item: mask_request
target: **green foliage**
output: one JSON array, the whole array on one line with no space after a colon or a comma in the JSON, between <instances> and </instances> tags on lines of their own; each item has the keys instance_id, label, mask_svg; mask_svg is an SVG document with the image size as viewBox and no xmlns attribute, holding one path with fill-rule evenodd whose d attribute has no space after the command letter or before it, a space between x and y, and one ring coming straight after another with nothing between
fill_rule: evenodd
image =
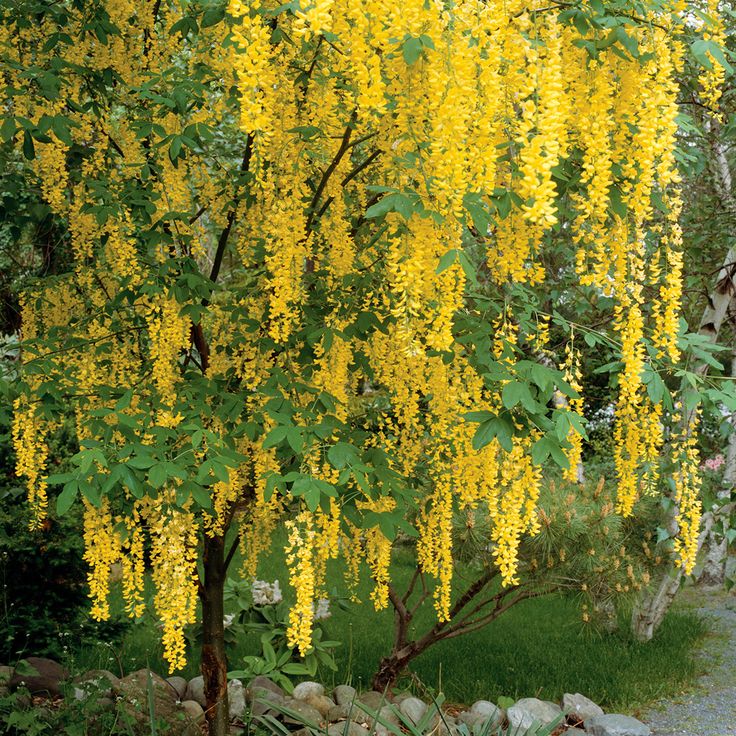
<instances>
[{"instance_id":1,"label":"green foliage","mask_svg":"<svg viewBox=\"0 0 736 736\"><path fill-rule=\"evenodd\" d=\"M311 648L302 658L295 648L288 645L286 636L289 608L282 600L273 604L257 605L252 599L250 582L228 579L225 588L225 603L232 612L228 614L225 636L226 643L232 648L245 637L257 637L261 654L247 655L230 662L237 668L228 673L228 677L248 680L257 675L266 675L290 692L293 687L292 677L314 677L319 670L323 676L336 670L333 651L341 642L324 639L324 632L317 621L315 628ZM200 626L190 627L189 638L191 643L197 642L201 633Z\"/></svg>"}]
</instances>

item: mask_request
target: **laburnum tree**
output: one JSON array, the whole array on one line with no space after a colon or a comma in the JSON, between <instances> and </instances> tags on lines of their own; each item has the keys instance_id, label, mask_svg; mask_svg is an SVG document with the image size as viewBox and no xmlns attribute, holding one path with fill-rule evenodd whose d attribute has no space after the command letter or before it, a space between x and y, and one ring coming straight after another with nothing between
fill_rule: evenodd
<instances>
[{"instance_id":1,"label":"laburnum tree","mask_svg":"<svg viewBox=\"0 0 736 736\"><path fill-rule=\"evenodd\" d=\"M574 481L584 433L576 335L571 327L561 371L545 357L549 320L538 298L559 275L543 268L546 250L564 247L576 287L561 298L573 303L581 291L609 301L620 358L615 424L617 512L628 517L641 494L657 492L664 438L676 463L677 565L692 569L699 521L697 455L692 432L683 432L662 378L677 362L682 267L679 180L675 160L678 72L688 51L684 36L702 25L696 51L705 61L702 94L716 100L723 71L714 7L667 0L556 3L545 0L341 0L229 2L22 0L2 9L0 36L4 146L12 150L7 175L32 183L63 235L72 267L34 282L22 296L22 377L15 402L14 445L37 525L44 518L49 484L61 485L56 505L62 513L79 497L83 507L93 617L108 617L109 564L121 560L126 609L134 617L142 613L147 544L166 657L174 671L185 662L184 628L202 604L202 660L210 734L227 730L226 660L223 641L223 588L229 564L240 547L245 575L252 575L277 523L288 527L287 559L296 601L290 616L289 642L303 653L310 648L314 600L323 588L326 561L342 554L353 571L365 559L375 583L374 606L387 606L391 541L398 528L417 535L417 559L424 574L436 579L434 602L440 622L452 613L453 513L477 508L488 518L488 553L507 587L518 581L517 554L522 538L536 533L542 465L551 457ZM72 474L48 477L46 438L63 416L74 416L79 443Z\"/></svg>"}]
</instances>

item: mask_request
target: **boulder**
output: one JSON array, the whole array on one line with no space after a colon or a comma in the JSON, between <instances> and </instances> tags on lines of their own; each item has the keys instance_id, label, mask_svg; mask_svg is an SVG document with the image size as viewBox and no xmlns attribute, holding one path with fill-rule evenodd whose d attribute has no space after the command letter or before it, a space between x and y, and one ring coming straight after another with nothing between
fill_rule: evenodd
<instances>
[{"instance_id":1,"label":"boulder","mask_svg":"<svg viewBox=\"0 0 736 736\"><path fill-rule=\"evenodd\" d=\"M562 709L556 704L534 698L522 698L507 710L507 716L509 723L512 728L522 732L529 729L535 724L542 726L550 724L562 715Z\"/></svg>"},{"instance_id":2,"label":"boulder","mask_svg":"<svg viewBox=\"0 0 736 736\"><path fill-rule=\"evenodd\" d=\"M355 705L352 703L345 703L343 704L338 704L332 707L325 715L327 721L332 722L349 719L352 715L355 709Z\"/></svg>"},{"instance_id":3,"label":"boulder","mask_svg":"<svg viewBox=\"0 0 736 736\"><path fill-rule=\"evenodd\" d=\"M351 703L357 699L357 693L356 689L349 685L338 685L333 692L333 698L338 706Z\"/></svg>"},{"instance_id":4,"label":"boulder","mask_svg":"<svg viewBox=\"0 0 736 736\"><path fill-rule=\"evenodd\" d=\"M335 723L330 725L327 730L327 736L369 736L369 730L354 721L342 721L344 722Z\"/></svg>"},{"instance_id":5,"label":"boulder","mask_svg":"<svg viewBox=\"0 0 736 736\"><path fill-rule=\"evenodd\" d=\"M250 681L244 690L245 701L250 707L252 715L259 716L263 715L269 711L274 705L278 706L284 703L285 691L268 678L264 676L257 676Z\"/></svg>"},{"instance_id":6,"label":"boulder","mask_svg":"<svg viewBox=\"0 0 736 736\"><path fill-rule=\"evenodd\" d=\"M295 725L300 725L312 727L319 727L324 721L323 716L312 706L301 700L293 698L287 698L283 703L283 708L288 710L294 715L283 713L282 717L285 723Z\"/></svg>"},{"instance_id":7,"label":"boulder","mask_svg":"<svg viewBox=\"0 0 736 736\"><path fill-rule=\"evenodd\" d=\"M171 687L163 678L147 669L142 669L123 677L113 691L119 700L119 705L135 736L149 736L151 728L149 715L152 707L156 719L170 724L170 733L179 736L189 732L188 725L177 705L176 696Z\"/></svg>"},{"instance_id":8,"label":"boulder","mask_svg":"<svg viewBox=\"0 0 736 736\"><path fill-rule=\"evenodd\" d=\"M591 700L579 693L572 694L564 693L562 703L562 709L569 721L578 724L590 719L604 714L603 709Z\"/></svg>"},{"instance_id":9,"label":"boulder","mask_svg":"<svg viewBox=\"0 0 736 736\"><path fill-rule=\"evenodd\" d=\"M291 696L295 699L305 701L310 697L316 695L320 696L324 695L324 686L316 682L310 681L305 681L296 685Z\"/></svg>"},{"instance_id":10,"label":"boulder","mask_svg":"<svg viewBox=\"0 0 736 736\"><path fill-rule=\"evenodd\" d=\"M205 712L201 705L195 701L189 700L181 702L180 707L184 717L185 729L181 736L201 736L205 723Z\"/></svg>"},{"instance_id":11,"label":"boulder","mask_svg":"<svg viewBox=\"0 0 736 736\"><path fill-rule=\"evenodd\" d=\"M6 695L9 689L9 683L14 671L13 667L5 665L0 665L0 698Z\"/></svg>"},{"instance_id":12,"label":"boulder","mask_svg":"<svg viewBox=\"0 0 736 736\"><path fill-rule=\"evenodd\" d=\"M58 696L62 694L62 684L68 677L68 671L59 663L51 659L39 657L28 657L17 665L8 682L9 689L14 690L21 686L26 687L31 694Z\"/></svg>"},{"instance_id":13,"label":"boulder","mask_svg":"<svg viewBox=\"0 0 736 736\"><path fill-rule=\"evenodd\" d=\"M177 700L184 701L186 698L186 694L188 683L185 678L177 676L173 676L166 678L166 682L170 685L176 694Z\"/></svg>"},{"instance_id":14,"label":"boulder","mask_svg":"<svg viewBox=\"0 0 736 736\"><path fill-rule=\"evenodd\" d=\"M475 702L468 711L461 712L458 716L458 720L466 725L472 733L478 733L491 732L499 727L504 719L504 715L503 711L490 701L481 700Z\"/></svg>"},{"instance_id":15,"label":"boulder","mask_svg":"<svg viewBox=\"0 0 736 736\"><path fill-rule=\"evenodd\" d=\"M228 695L228 700L229 716L231 720L241 719L244 717L246 709L245 690L241 681L237 679L229 680L227 687Z\"/></svg>"},{"instance_id":16,"label":"boulder","mask_svg":"<svg viewBox=\"0 0 736 736\"><path fill-rule=\"evenodd\" d=\"M111 697L113 690L121 683L119 678L107 670L100 669L96 670L91 670L77 677L73 680L74 688L74 698L81 701L86 700L90 694L96 694L101 697Z\"/></svg>"},{"instance_id":17,"label":"boulder","mask_svg":"<svg viewBox=\"0 0 736 736\"><path fill-rule=\"evenodd\" d=\"M591 736L650 736L651 730L647 725L632 717L616 714L606 714L593 717L585 721L585 732Z\"/></svg>"},{"instance_id":18,"label":"boulder","mask_svg":"<svg viewBox=\"0 0 736 736\"><path fill-rule=\"evenodd\" d=\"M204 692L204 677L201 675L193 678L188 682L184 697L185 700L192 700L198 703L204 708L206 707L206 700Z\"/></svg>"},{"instance_id":19,"label":"boulder","mask_svg":"<svg viewBox=\"0 0 736 736\"><path fill-rule=\"evenodd\" d=\"M403 700L399 706L401 713L409 719L415 725L419 724L429 708L421 699L414 697L410 697Z\"/></svg>"},{"instance_id":20,"label":"boulder","mask_svg":"<svg viewBox=\"0 0 736 736\"><path fill-rule=\"evenodd\" d=\"M372 710L376 711L382 707L387 701L387 696L376 691L366 691L359 696L358 700Z\"/></svg>"},{"instance_id":21,"label":"boulder","mask_svg":"<svg viewBox=\"0 0 736 736\"><path fill-rule=\"evenodd\" d=\"M319 695L313 694L304 699L304 702L313 707L325 718L327 718L328 714L332 708L336 707L335 701L325 695Z\"/></svg>"},{"instance_id":22,"label":"boulder","mask_svg":"<svg viewBox=\"0 0 736 736\"><path fill-rule=\"evenodd\" d=\"M280 697L280 698L284 698L286 695L285 691L278 685L269 678L262 675L260 675L253 678L246 686L246 700L249 704L251 701L249 694L255 691L267 690Z\"/></svg>"}]
</instances>

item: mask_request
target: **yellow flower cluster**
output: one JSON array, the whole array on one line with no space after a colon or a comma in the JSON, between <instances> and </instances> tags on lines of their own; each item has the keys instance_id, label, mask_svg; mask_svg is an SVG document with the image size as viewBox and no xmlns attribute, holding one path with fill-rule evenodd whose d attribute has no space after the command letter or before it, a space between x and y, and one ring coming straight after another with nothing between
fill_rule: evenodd
<instances>
[{"instance_id":1,"label":"yellow flower cluster","mask_svg":"<svg viewBox=\"0 0 736 736\"><path fill-rule=\"evenodd\" d=\"M296 593L296 601L289 614L289 626L287 632L287 642L290 647L297 647L301 656L304 656L311 647L312 632L314 612L313 606L316 598L316 587L314 563L314 547L316 535L312 513L302 510L295 519L284 522L289 533L286 549L286 561L289 568L289 580Z\"/></svg>"},{"instance_id":2,"label":"yellow flower cluster","mask_svg":"<svg viewBox=\"0 0 736 736\"><path fill-rule=\"evenodd\" d=\"M109 619L110 612L108 599L110 584L110 566L120 559L121 551L120 539L114 528L113 519L108 498L103 498L97 508L84 498L84 531L85 547L84 558L90 567L87 578L92 602L91 614L94 619L100 621Z\"/></svg>"},{"instance_id":3,"label":"yellow flower cluster","mask_svg":"<svg viewBox=\"0 0 736 736\"><path fill-rule=\"evenodd\" d=\"M174 299L166 298L153 307L147 316L148 329L151 343L151 357L153 369L153 379L164 406L173 406L176 400L176 386L179 376L179 357L189 343L190 318L180 315L180 306Z\"/></svg>"},{"instance_id":4,"label":"yellow flower cluster","mask_svg":"<svg viewBox=\"0 0 736 736\"><path fill-rule=\"evenodd\" d=\"M677 560L686 575L690 575L695 567L699 545L698 541L702 508L700 500L700 490L701 480L699 472L700 462L696 436L691 432L692 427L683 427L674 438L673 456L679 462L674 475L675 487L675 501L677 505L677 517L678 533L674 540L674 549ZM697 427L697 417L694 423Z\"/></svg>"},{"instance_id":5,"label":"yellow flower cluster","mask_svg":"<svg viewBox=\"0 0 736 736\"><path fill-rule=\"evenodd\" d=\"M184 634L185 627L196 622L197 590L197 524L193 513L188 507L180 508L174 505L174 491L165 493L160 499L151 502L146 514L150 534L152 577L155 586L154 603L163 626L162 638L165 656L171 672L186 666L186 644Z\"/></svg>"},{"instance_id":6,"label":"yellow flower cluster","mask_svg":"<svg viewBox=\"0 0 736 736\"><path fill-rule=\"evenodd\" d=\"M566 345L565 359L560 368L563 372L564 379L573 390L580 395L576 398L570 399L569 406L571 410L582 416L584 409L584 401L582 393L580 361L580 352L574 348L573 338ZM582 459L582 434L572 426L567 434L567 441L571 446L564 452L569 464L568 468L563 469L563 477L570 482L578 482L578 469Z\"/></svg>"},{"instance_id":7,"label":"yellow flower cluster","mask_svg":"<svg viewBox=\"0 0 736 736\"><path fill-rule=\"evenodd\" d=\"M726 75L726 70L718 60L708 51L707 58L711 66L703 70L700 76L701 94L704 103L716 115L717 119L722 119L722 114L718 112ZM719 7L719 0L708 0L706 18L703 29L703 40L713 42L723 49L726 43L726 35L724 22Z\"/></svg>"},{"instance_id":8,"label":"yellow flower cluster","mask_svg":"<svg viewBox=\"0 0 736 736\"><path fill-rule=\"evenodd\" d=\"M47 506L47 486L45 478L45 468L48 457L48 447L45 440L44 424L38 414L35 406L24 405L19 397L13 403L14 412L11 432L13 447L16 457L15 474L20 477L25 477L29 504L31 511L30 529L39 528L46 514Z\"/></svg>"}]
</instances>

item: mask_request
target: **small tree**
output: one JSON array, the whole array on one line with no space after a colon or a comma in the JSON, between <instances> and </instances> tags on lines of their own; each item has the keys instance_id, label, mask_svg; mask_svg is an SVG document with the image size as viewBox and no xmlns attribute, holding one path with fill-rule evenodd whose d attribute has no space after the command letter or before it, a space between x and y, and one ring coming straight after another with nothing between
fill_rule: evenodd
<instances>
[{"instance_id":1,"label":"small tree","mask_svg":"<svg viewBox=\"0 0 736 736\"><path fill-rule=\"evenodd\" d=\"M610 13L602 4L562 6L521 2L393 3L347 2L217 4L105 1L81 4L25 0L1 11L6 115L1 131L16 173L28 178L62 227L74 268L31 284L22 301L24 374L15 403L14 443L37 525L46 511L48 483L63 486L56 505L61 513L81 496L94 617L107 617L108 565L122 556L125 605L133 617L142 611L144 534L150 538L152 572L167 659L174 670L184 662L184 628L202 601L202 660L210 734L227 732L226 660L223 642L223 585L239 544L250 573L283 511L289 531L287 557L296 594L288 641L308 651L315 595L322 586L325 563L343 548L353 562L364 554L375 580L374 604L388 605L391 538L414 518L420 569L436 580L434 603L440 623L451 618L452 526L456 508L483 508L488 517L489 557L504 586L516 586L521 539L540 530L537 506L542 465L549 457L563 466L578 462L582 429L578 392L558 369L523 355L521 343L544 345L549 323L537 305L546 277L540 254L560 249L570 288L558 300L574 304L581 294L609 300L621 353L616 426L618 510L627 516L656 466L662 435L664 384L648 363L647 349L676 363L681 261L674 145L680 5L644 2L642 18ZM71 473L46 478L46 437L62 412L75 413L80 447ZM690 568L698 517L690 455L683 465L680 563ZM568 394L574 405L552 408L555 390ZM653 203L668 213L652 230ZM565 370L574 366L576 350L571 339Z\"/></svg>"}]
</instances>

